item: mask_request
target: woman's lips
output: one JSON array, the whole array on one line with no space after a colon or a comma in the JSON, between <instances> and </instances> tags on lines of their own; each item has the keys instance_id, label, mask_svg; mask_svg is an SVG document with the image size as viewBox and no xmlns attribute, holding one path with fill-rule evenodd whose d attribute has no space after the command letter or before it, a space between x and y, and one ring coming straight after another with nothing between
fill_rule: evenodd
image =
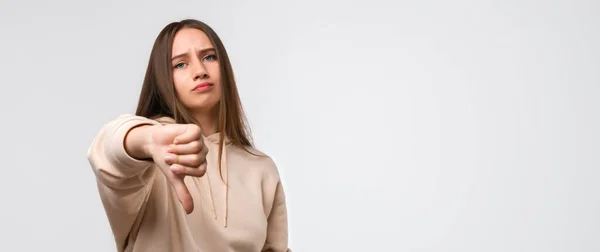
<instances>
[{"instance_id":1,"label":"woman's lips","mask_svg":"<svg viewBox=\"0 0 600 252\"><path fill-rule=\"evenodd\" d=\"M191 91L197 92L201 92L205 91L209 89L213 86L213 83L208 82L204 82L195 86L193 90Z\"/></svg>"}]
</instances>

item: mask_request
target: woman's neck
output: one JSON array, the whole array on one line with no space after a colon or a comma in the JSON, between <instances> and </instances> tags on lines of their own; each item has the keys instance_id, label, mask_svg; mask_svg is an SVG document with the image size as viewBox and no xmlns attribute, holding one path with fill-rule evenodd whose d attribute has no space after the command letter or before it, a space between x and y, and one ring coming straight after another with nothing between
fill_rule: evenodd
<instances>
[{"instance_id":1,"label":"woman's neck","mask_svg":"<svg viewBox=\"0 0 600 252\"><path fill-rule=\"evenodd\" d=\"M198 122L204 136L208 136L218 132L217 123L218 118L218 114L215 109L212 113L206 113L208 112L200 113L196 113L195 116L195 120Z\"/></svg>"}]
</instances>

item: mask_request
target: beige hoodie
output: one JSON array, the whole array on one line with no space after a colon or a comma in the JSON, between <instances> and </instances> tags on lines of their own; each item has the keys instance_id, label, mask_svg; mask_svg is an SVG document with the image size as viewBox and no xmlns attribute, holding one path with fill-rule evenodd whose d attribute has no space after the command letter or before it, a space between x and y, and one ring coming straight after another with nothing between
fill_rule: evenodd
<instances>
[{"instance_id":1,"label":"beige hoodie","mask_svg":"<svg viewBox=\"0 0 600 252\"><path fill-rule=\"evenodd\" d=\"M186 177L185 182L192 196L195 205L193 213L187 215L165 177L151 161L137 160L128 155L124 147L124 137L129 130L138 125L145 124L173 123L172 119L153 120L125 113L103 126L89 148L88 159L97 179L99 194L107 215L115 240L118 251L171 252L256 252L260 251L283 252L288 251L287 216L285 197L277 168L271 158L254 156L241 149L226 142L223 154L222 177L228 184L227 187L220 178L218 168L218 151L219 133L203 137L209 151L207 158L207 171L203 177ZM262 154L255 149L250 149L254 152Z\"/></svg>"}]
</instances>

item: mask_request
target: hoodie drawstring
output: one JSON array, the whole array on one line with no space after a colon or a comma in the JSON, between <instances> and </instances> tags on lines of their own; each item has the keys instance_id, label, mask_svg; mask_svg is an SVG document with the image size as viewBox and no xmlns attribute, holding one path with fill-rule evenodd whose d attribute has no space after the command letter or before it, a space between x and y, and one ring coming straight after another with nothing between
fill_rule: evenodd
<instances>
[{"instance_id":1,"label":"hoodie drawstring","mask_svg":"<svg viewBox=\"0 0 600 252\"><path fill-rule=\"evenodd\" d=\"M228 209L228 171L227 152L229 141L225 136L225 142L223 148L221 159L221 172L219 177L224 180L224 194L223 223L223 227L227 227ZM205 184L204 188L208 190L208 195L210 199L211 203L211 211L215 220L218 219L217 216L214 198L210 176L208 171L209 167L207 167L207 171L205 175L208 183L203 183ZM216 145L216 149L215 153L217 153L215 160L216 166L218 170L219 165L218 160L219 133L214 134L206 137L204 137L206 144Z\"/></svg>"}]
</instances>

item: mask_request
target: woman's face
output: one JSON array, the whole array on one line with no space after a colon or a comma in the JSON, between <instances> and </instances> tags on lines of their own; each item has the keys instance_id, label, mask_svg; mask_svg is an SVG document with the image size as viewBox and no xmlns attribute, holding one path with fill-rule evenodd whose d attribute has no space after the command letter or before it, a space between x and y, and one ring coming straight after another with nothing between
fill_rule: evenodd
<instances>
[{"instance_id":1,"label":"woman's face","mask_svg":"<svg viewBox=\"0 0 600 252\"><path fill-rule=\"evenodd\" d=\"M211 42L203 31L193 28L183 28L175 34L172 49L172 58L171 63L173 74L174 87L180 100L186 108L194 112L208 113L220 101L221 91L220 71L216 53Z\"/></svg>"}]
</instances>

